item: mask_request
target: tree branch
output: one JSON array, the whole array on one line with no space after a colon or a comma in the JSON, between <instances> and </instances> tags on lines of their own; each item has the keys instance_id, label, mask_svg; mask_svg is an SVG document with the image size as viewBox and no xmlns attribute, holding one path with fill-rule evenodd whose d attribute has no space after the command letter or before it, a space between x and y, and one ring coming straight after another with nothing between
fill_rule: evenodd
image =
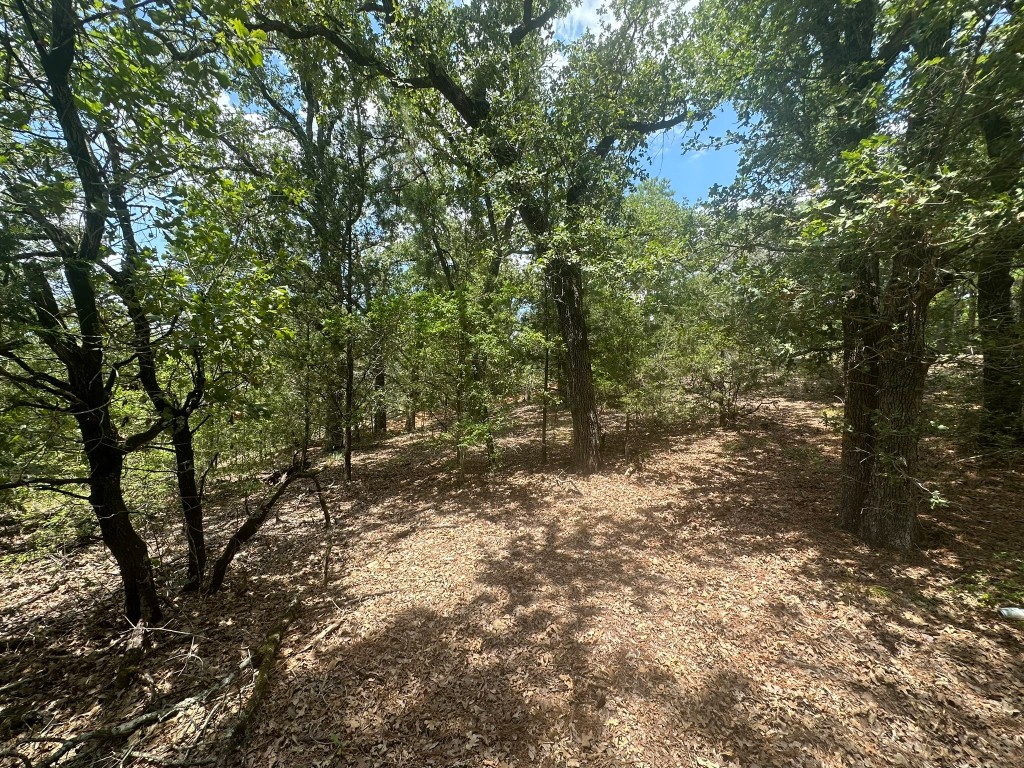
<instances>
[{"instance_id":1,"label":"tree branch","mask_svg":"<svg viewBox=\"0 0 1024 768\"><path fill-rule=\"evenodd\" d=\"M163 419L159 419L148 428L141 432L126 438L122 446L123 453L127 454L139 449L158 436L167 426L167 422Z\"/></svg>"},{"instance_id":2,"label":"tree branch","mask_svg":"<svg viewBox=\"0 0 1024 768\"><path fill-rule=\"evenodd\" d=\"M558 3L554 3L544 12L536 18L532 17L532 0L524 0L524 21L512 30L509 35L510 44L514 48L521 44L526 37L533 32L542 28L556 16L559 9Z\"/></svg>"},{"instance_id":3,"label":"tree branch","mask_svg":"<svg viewBox=\"0 0 1024 768\"><path fill-rule=\"evenodd\" d=\"M29 477L14 481L0 481L0 490L7 490L17 488L46 486L48 488L55 488L67 485L86 485L90 482L89 478L61 478L39 477Z\"/></svg>"}]
</instances>

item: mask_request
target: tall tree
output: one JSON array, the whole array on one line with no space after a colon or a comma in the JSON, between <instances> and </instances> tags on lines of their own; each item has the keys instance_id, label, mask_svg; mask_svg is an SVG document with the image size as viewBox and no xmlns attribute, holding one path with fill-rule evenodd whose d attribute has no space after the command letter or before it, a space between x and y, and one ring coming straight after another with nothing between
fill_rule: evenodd
<instances>
[{"instance_id":1,"label":"tall tree","mask_svg":"<svg viewBox=\"0 0 1024 768\"><path fill-rule=\"evenodd\" d=\"M828 3L771 2L737 3L704 3L706 52L717 57L716 43L725 43L730 84L726 87L748 128L743 196L768 192L762 199L793 208L805 202L804 234L806 242L834 264L842 303L845 397L840 524L872 544L906 549L914 546L922 494L917 456L925 378L930 358L923 335L930 301L952 281L976 241L977 229L963 224L979 213L965 202L974 181L964 136L971 136L969 110L960 109L978 88L979 63L1007 42L994 31L1006 17L1001 3L879 3L874 0ZM956 162L964 171L949 173Z\"/></svg>"},{"instance_id":2,"label":"tall tree","mask_svg":"<svg viewBox=\"0 0 1024 768\"><path fill-rule=\"evenodd\" d=\"M5 229L17 233L10 259L21 290L15 326L49 351L50 358L24 359L17 336L3 339L4 377L40 395L22 404L68 414L77 423L89 476L74 480L87 486L103 538L118 564L125 590L125 612L130 621L157 621L162 617L145 543L134 528L121 485L126 456L168 431L172 434L189 548L190 580L202 576L203 542L188 415L201 403L205 383L202 362L197 354L178 350L194 363L188 394L178 401L160 366L168 351L160 346L177 320L151 312L159 288L150 280L153 250L140 244L138 227L148 211L172 200L173 178L184 167L202 167L193 148L213 138L215 70L203 69L196 61L217 47L194 43L187 8L141 10L136 6L104 5L81 17L75 2L57 0L47 13L19 0L14 9L4 5L4 156ZM133 435L121 434L134 415L123 379L137 378L151 401L151 419Z\"/></svg>"},{"instance_id":3,"label":"tall tree","mask_svg":"<svg viewBox=\"0 0 1024 768\"><path fill-rule=\"evenodd\" d=\"M352 6L329 14L320 9L288 7L247 20L249 25L296 40L326 39L345 60L389 81L394 87L435 94L465 132L468 150L498 193L509 197L534 241L534 257L543 264L560 323L566 367L567 398L573 418L574 462L580 471L592 471L600 465L600 431L585 316L583 266L573 248L572 230L604 205L612 189L620 189L630 176L637 151L650 133L676 126L688 118L676 57L664 55L683 40L682 6L650 2L612 3L613 16L599 34L587 34L566 43L553 39L544 31L568 8L558 1L536 14L532 1L454 4L426 3L396 11L394 4Z\"/></svg>"}]
</instances>

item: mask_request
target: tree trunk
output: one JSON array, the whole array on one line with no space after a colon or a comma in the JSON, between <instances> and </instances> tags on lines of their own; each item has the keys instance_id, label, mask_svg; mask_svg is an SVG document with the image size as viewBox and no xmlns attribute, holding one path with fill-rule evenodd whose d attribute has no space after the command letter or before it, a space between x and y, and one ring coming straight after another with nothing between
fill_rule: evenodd
<instances>
[{"instance_id":1,"label":"tree trunk","mask_svg":"<svg viewBox=\"0 0 1024 768\"><path fill-rule=\"evenodd\" d=\"M194 591L200 588L205 575L206 561L202 499L196 477L193 436L187 417L180 417L176 422L171 436L175 456L177 480L182 507L185 532L188 548L188 567L187 582L182 591Z\"/></svg>"},{"instance_id":2,"label":"tree trunk","mask_svg":"<svg viewBox=\"0 0 1024 768\"><path fill-rule=\"evenodd\" d=\"M546 466L548 462L548 435L549 413L549 391L550 369L550 355L549 336L547 322L547 304L545 298L545 342L543 376L542 391L542 423L541 427L542 449L542 464Z\"/></svg>"},{"instance_id":3,"label":"tree trunk","mask_svg":"<svg viewBox=\"0 0 1024 768\"><path fill-rule=\"evenodd\" d=\"M125 616L133 624L143 621L151 625L162 621L162 615L146 544L133 527L123 495L121 485L124 456L119 446L104 438L101 426L95 422L104 420L103 414L97 419L94 412L77 416L84 439L84 447L90 467L89 485L90 501L98 520L102 538L117 563L124 590Z\"/></svg>"},{"instance_id":4,"label":"tree trunk","mask_svg":"<svg viewBox=\"0 0 1024 768\"><path fill-rule=\"evenodd\" d=\"M346 483L352 480L352 458L354 403L354 342L352 329L350 325L346 331L345 364L346 377L345 382L344 435L344 475ZM350 319L354 312L353 274L354 258L353 223L349 221L346 226L344 241L345 248L344 304L346 314Z\"/></svg>"},{"instance_id":5,"label":"tree trunk","mask_svg":"<svg viewBox=\"0 0 1024 768\"><path fill-rule=\"evenodd\" d=\"M877 399L873 427L873 456L868 486L856 530L857 535L870 545L909 551L916 544L918 528L917 518L922 498L922 487L917 476L921 417L925 383L929 362L926 351L925 330L929 304L942 286L935 272L936 256L921 245L921 235L913 230L907 237L907 245L894 259L891 274L881 299L876 327L880 336L874 342L878 378Z\"/></svg>"},{"instance_id":6,"label":"tree trunk","mask_svg":"<svg viewBox=\"0 0 1024 768\"><path fill-rule=\"evenodd\" d=\"M353 415L354 409L354 359L353 342L350 334L346 344L346 372L345 395L344 430L344 475L347 482L352 480Z\"/></svg>"},{"instance_id":7,"label":"tree trunk","mask_svg":"<svg viewBox=\"0 0 1024 768\"><path fill-rule=\"evenodd\" d=\"M546 274L552 297L558 314L563 343L566 380L566 397L573 421L573 466L578 472L589 473L598 470L601 465L600 442L600 427L595 394L583 302L582 272L579 266L556 256L548 261Z\"/></svg>"},{"instance_id":8,"label":"tree trunk","mask_svg":"<svg viewBox=\"0 0 1024 768\"><path fill-rule=\"evenodd\" d=\"M874 459L870 485L857 534L868 544L894 549L909 550L915 545L917 537L917 518L922 496L920 483L917 477L921 411L928 363L925 357L924 333L928 299L922 298L906 307L901 324L888 332L880 343L878 360L879 386Z\"/></svg>"},{"instance_id":9,"label":"tree trunk","mask_svg":"<svg viewBox=\"0 0 1024 768\"><path fill-rule=\"evenodd\" d=\"M1024 357L1013 305L1013 264L1019 261L1024 242L1024 226L1012 218L1001 223L991 241L983 244L978 266L978 315L980 344L983 357L983 406L980 437L983 444L992 445L1008 439L1020 439L1023 435L1021 417ZM1023 155L1018 133L1008 117L997 109L990 109L981 121L988 156L992 164L988 178L994 194L1003 195L1010 193L1020 180Z\"/></svg>"},{"instance_id":10,"label":"tree trunk","mask_svg":"<svg viewBox=\"0 0 1024 768\"><path fill-rule=\"evenodd\" d=\"M342 398L341 394L331 392L327 398L327 406L325 424L325 450L330 451L336 451L342 448L344 444L343 407L339 402Z\"/></svg>"},{"instance_id":11,"label":"tree trunk","mask_svg":"<svg viewBox=\"0 0 1024 768\"><path fill-rule=\"evenodd\" d=\"M386 382L386 375L382 366L377 372L374 379L374 386L376 402L373 419L373 434L378 436L386 434L387 429L387 417L386 406L383 399Z\"/></svg>"},{"instance_id":12,"label":"tree trunk","mask_svg":"<svg viewBox=\"0 0 1024 768\"><path fill-rule=\"evenodd\" d=\"M981 349L983 357L983 407L981 425L981 439L984 444L997 444L1003 439L1021 437L1022 382L1018 330L1012 296L1013 278L1009 264L1004 259L984 259L978 274L978 313Z\"/></svg>"},{"instance_id":13,"label":"tree trunk","mask_svg":"<svg viewBox=\"0 0 1024 768\"><path fill-rule=\"evenodd\" d=\"M866 501L875 458L875 413L878 401L878 370L875 346L877 342L879 325L877 315L878 285L877 278L878 258L867 257L858 274L859 279L845 308L842 322L843 344L844 400L841 464L841 493L839 513L839 527L853 533L859 532L862 512Z\"/></svg>"}]
</instances>

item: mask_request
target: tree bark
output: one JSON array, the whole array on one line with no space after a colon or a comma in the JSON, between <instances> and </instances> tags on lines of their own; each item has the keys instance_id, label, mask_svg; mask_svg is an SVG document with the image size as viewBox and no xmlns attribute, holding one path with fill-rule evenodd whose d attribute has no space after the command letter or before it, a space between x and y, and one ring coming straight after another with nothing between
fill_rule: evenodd
<instances>
[{"instance_id":1,"label":"tree bark","mask_svg":"<svg viewBox=\"0 0 1024 768\"><path fill-rule=\"evenodd\" d=\"M587 473L597 471L601 465L600 438L601 433L596 401L583 301L582 271L578 265L555 256L548 262L546 273L548 283L558 316L564 349L564 359L566 374L566 395L573 422L573 466L578 472Z\"/></svg>"},{"instance_id":2,"label":"tree bark","mask_svg":"<svg viewBox=\"0 0 1024 768\"><path fill-rule=\"evenodd\" d=\"M898 305L897 312L882 312L888 323L887 331L878 344L878 399L875 429L875 446L870 485L860 520L858 535L870 545L903 550L914 548L917 538L917 517L922 498L921 484L917 477L921 413L928 363L925 347L925 329L928 306L935 291L889 289L895 296L892 303Z\"/></svg>"},{"instance_id":3,"label":"tree bark","mask_svg":"<svg viewBox=\"0 0 1024 768\"><path fill-rule=\"evenodd\" d=\"M880 328L877 318L878 284L878 259L867 256L858 274L859 278L846 305L842 319L844 392L843 427L841 461L841 487L839 517L839 527L853 533L859 532L862 512L866 502L875 459L875 413L878 403L878 365L876 347Z\"/></svg>"},{"instance_id":4,"label":"tree bark","mask_svg":"<svg viewBox=\"0 0 1024 768\"><path fill-rule=\"evenodd\" d=\"M163 620L146 544L133 527L121 488L124 454L121 448L104 427L110 423L106 409L102 407L86 413L75 414L84 439L84 448L90 468L89 485L89 500L98 520L102 538L117 563L124 590L125 617L133 624L143 621L153 624Z\"/></svg>"},{"instance_id":5,"label":"tree bark","mask_svg":"<svg viewBox=\"0 0 1024 768\"><path fill-rule=\"evenodd\" d=\"M867 487L858 486L857 491L862 494L862 507L852 529L862 540L873 546L909 551L917 544L918 514L922 499L922 487L917 475L923 397L929 362L925 341L925 329L930 302L944 286L934 270L938 256L923 245L921 233L912 230L907 233L905 243L894 258L891 273L881 297L876 321L877 338L872 339L877 370L877 398L871 426L873 443Z\"/></svg>"},{"instance_id":6,"label":"tree bark","mask_svg":"<svg viewBox=\"0 0 1024 768\"><path fill-rule=\"evenodd\" d=\"M1022 392L1019 327L1015 315L1012 292L1013 278L1009 263L999 258L985 258L982 262L978 275L978 313L981 351L983 358L983 406L981 424L981 440L983 444L992 445L1006 439L1019 439L1021 435Z\"/></svg>"},{"instance_id":7,"label":"tree bark","mask_svg":"<svg viewBox=\"0 0 1024 768\"><path fill-rule=\"evenodd\" d=\"M187 581L183 591L194 591L200 588L205 574L206 560L202 498L196 478L193 440L188 418L182 417L175 421L175 425L171 435L176 465L176 474L183 514L185 535L188 548L188 566Z\"/></svg>"}]
</instances>

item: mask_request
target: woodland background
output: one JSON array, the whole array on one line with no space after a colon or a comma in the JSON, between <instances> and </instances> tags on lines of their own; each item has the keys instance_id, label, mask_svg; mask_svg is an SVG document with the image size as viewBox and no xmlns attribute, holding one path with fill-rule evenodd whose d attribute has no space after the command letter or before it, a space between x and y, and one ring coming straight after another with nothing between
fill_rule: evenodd
<instances>
[{"instance_id":1,"label":"woodland background","mask_svg":"<svg viewBox=\"0 0 1024 768\"><path fill-rule=\"evenodd\" d=\"M657 750L679 742L694 763L800 762L809 745L817 764L878 759L855 748L853 699L820 706L840 724L824 743L800 729L762 742L735 724L746 694L737 693L707 733L687 740L706 699L661 700L635 686L669 686L709 663L711 608L767 680L781 672L747 645L758 633L784 643L794 629L781 615L806 601L850 631L853 650L830 650L836 669L864 669L866 648L925 647L930 624L970 636L978 657L951 656L955 693L916 708L893 706L892 747L912 764L1010 764L1020 756L1021 684L1006 673L1021 634L991 610L1024 601L1020 456L1024 430L1024 30L1017 1L609 1L590 28L567 30L570 2L464 2L2 1L0 11L0 545L11 588L3 600L5 684L0 720L11 764L234 762L267 748L268 732L248 742L288 628L302 627L295 663L350 675L392 657L446 669L436 622L470 644L476 614L463 613L500 586L510 605L478 626L506 622L508 654L545 668L539 641L577 645L597 627L626 629L648 613L681 647L660 684L651 658L637 664L632 684L600 677L630 666L595 639L593 655L555 651L546 681L497 694L490 678L439 713L396 722L394 744L334 736L281 763L435 764L621 764L606 707L617 685L637 695L638 754L650 764L680 764ZM691 205L644 171L651 141L669 131L687 152L731 144L742 157L734 183ZM325 652L340 625L333 610L373 627L392 619L421 628L412 649ZM549 697L544 714L501 737L463 721L463 705L487 722L523 695ZM174 682L175 636L214 641L217 675ZM940 689L934 659L899 661L913 698ZM808 698L786 671L751 723ZM87 655L88 676L55 682L65 671L26 650ZM192 713L188 753L138 749L139 734L170 749L185 712ZM975 714L944 731L946 701L975 695ZM424 721L462 745L414 746ZM86 718L96 679L120 692ZM737 129L722 137L708 129L724 108L736 111ZM758 585L793 597L787 608L757 603ZM671 601L704 589L697 619ZM969 682L972 665L998 681L979 693ZM688 722L668 726L649 714L664 705ZM556 735L508 744L565 719ZM240 670L226 672L240 645L253 650ZM746 584L733 586L722 561L735 560ZM244 638L222 629L252 612ZM354 731L381 729L365 708ZM441 572L452 592L427 588ZM649 592L670 603L630 603ZM737 682L724 671L714 695ZM582 725L586 706L603 715Z\"/></svg>"}]
</instances>

